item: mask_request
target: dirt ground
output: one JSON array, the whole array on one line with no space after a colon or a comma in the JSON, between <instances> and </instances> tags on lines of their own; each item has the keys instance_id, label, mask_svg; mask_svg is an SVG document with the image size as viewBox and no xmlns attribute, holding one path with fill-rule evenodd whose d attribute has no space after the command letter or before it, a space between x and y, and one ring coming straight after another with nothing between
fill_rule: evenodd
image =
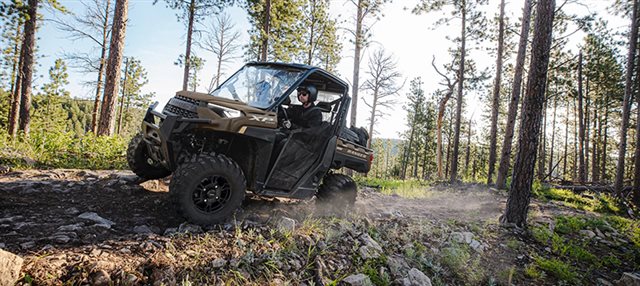
<instances>
[{"instance_id":1,"label":"dirt ground","mask_svg":"<svg viewBox=\"0 0 640 286\"><path fill-rule=\"evenodd\" d=\"M110 277L104 285L115 284L137 285L160 281L170 285L174 283L156 275L172 276L172 272L163 267L172 264L165 259L180 259L164 253L179 246L183 249L190 249L190 241L199 237L173 240L171 234L190 232L189 228L198 227L186 223L177 213L169 200L167 181L157 180L143 182L129 171L49 170L28 170L11 172L0 175L0 248L22 256L25 260L23 267L24 283L34 279L36 285L58 285L65 281L99 284L100 277ZM445 185L425 188L420 198L411 199L393 195L385 195L371 188L360 189L352 219L405 224L408 220L417 223L436 224L448 230L438 238L442 244L451 239L449 233L471 231L490 234L486 236L473 236L486 246L482 258L485 268L500 271L514 267L525 268L531 261L526 252L520 253L506 246L508 241L520 240L519 244L529 244L509 230L500 229L498 220L504 209L507 198L506 193L482 185L464 184L455 186ZM308 218L326 215L312 200L304 201L257 198L253 197L245 200L241 209L228 223L202 230L219 239L215 246L212 256L227 252L227 257L237 257L232 244L234 228L252 229L267 236L272 235L271 228L284 217L291 218L299 223ZM584 213L552 202L543 203L533 200L529 211L535 214L534 222L553 221L554 215ZM351 267L349 260L339 258L342 253L338 252L331 258L344 264L333 266L337 269ZM611 281L618 279L621 273L600 273L597 277L604 277ZM213 262L222 261L232 267L234 259L222 260L211 258ZM196 269L191 266L181 266L183 271ZM297 258L287 262L297 266ZM303 276L291 281L306 281ZM540 281L528 281L524 284L536 284ZM302 270L291 274L306 273ZM210 266L203 271L212 271Z\"/></svg>"},{"instance_id":2,"label":"dirt ground","mask_svg":"<svg viewBox=\"0 0 640 286\"><path fill-rule=\"evenodd\" d=\"M169 200L167 182L154 180L140 183L138 178L128 171L49 170L44 171L15 171L0 176L0 246L9 251L23 255L46 248L70 247L98 244L106 240L117 240L123 237L149 232L162 235L178 228L184 221L175 211ZM357 213L370 217L393 216L420 217L439 219L453 219L465 221L497 221L506 200L505 196L484 191L477 187L469 187L455 195L435 189L429 191L422 199L408 199L397 196L387 196L368 190L361 191L356 206ZM299 219L303 219L317 211L312 201L294 201L251 198L246 200L237 218L258 224L267 222L280 215Z\"/></svg>"}]
</instances>

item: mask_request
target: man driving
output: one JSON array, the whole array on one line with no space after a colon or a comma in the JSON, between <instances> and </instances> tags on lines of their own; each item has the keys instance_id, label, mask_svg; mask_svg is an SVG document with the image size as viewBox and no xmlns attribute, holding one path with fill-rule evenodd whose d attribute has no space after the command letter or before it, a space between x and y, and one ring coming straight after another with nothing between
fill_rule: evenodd
<instances>
[{"instance_id":1,"label":"man driving","mask_svg":"<svg viewBox=\"0 0 640 286\"><path fill-rule=\"evenodd\" d=\"M303 105L295 105L290 107L287 111L287 113L292 124L292 128L307 128L321 125L322 121L322 114L319 108L316 107L314 103L317 98L318 90L313 84L299 86L297 90L297 95L298 101Z\"/></svg>"}]
</instances>

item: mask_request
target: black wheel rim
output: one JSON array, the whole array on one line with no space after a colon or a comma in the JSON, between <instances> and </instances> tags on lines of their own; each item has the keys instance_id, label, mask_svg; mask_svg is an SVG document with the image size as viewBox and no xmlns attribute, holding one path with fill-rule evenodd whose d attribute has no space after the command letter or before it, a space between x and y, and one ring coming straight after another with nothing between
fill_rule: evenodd
<instances>
[{"instance_id":1,"label":"black wheel rim","mask_svg":"<svg viewBox=\"0 0 640 286\"><path fill-rule=\"evenodd\" d=\"M192 200L197 209L206 213L214 213L220 211L229 202L231 195L231 188L229 183L223 176L208 176L201 180L192 193Z\"/></svg>"}]
</instances>

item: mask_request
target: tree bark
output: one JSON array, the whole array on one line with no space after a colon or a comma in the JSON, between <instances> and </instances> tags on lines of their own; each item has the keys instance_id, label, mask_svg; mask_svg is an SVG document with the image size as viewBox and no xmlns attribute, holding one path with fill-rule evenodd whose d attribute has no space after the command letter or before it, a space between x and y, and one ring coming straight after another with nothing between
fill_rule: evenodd
<instances>
[{"instance_id":1,"label":"tree bark","mask_svg":"<svg viewBox=\"0 0 640 286\"><path fill-rule=\"evenodd\" d=\"M579 154L578 177L578 182L586 182L586 169L584 153L585 131L584 123L583 104L582 81L582 51L580 51L578 61L579 61L578 66L578 121L579 127L578 150Z\"/></svg>"},{"instance_id":2,"label":"tree bark","mask_svg":"<svg viewBox=\"0 0 640 286\"><path fill-rule=\"evenodd\" d=\"M21 95L22 73L22 68L23 66L25 49L24 48L24 40L21 44L20 54L18 62L18 71L16 75L15 82L12 95L11 108L9 114L9 122L8 131L11 138L15 138L18 129L19 123L19 118L21 102Z\"/></svg>"},{"instance_id":3,"label":"tree bark","mask_svg":"<svg viewBox=\"0 0 640 286\"><path fill-rule=\"evenodd\" d=\"M100 105L103 80L106 67L107 57L106 59L107 45L109 27L108 23L110 6L111 0L106 0L105 16L104 21L102 27L102 44L100 62L96 87L96 92L94 100L91 125L91 129L94 134L97 134L98 117Z\"/></svg>"},{"instance_id":4,"label":"tree bark","mask_svg":"<svg viewBox=\"0 0 640 286\"><path fill-rule=\"evenodd\" d=\"M557 101L557 85L556 88L556 92L553 99L554 103L553 104L552 125L551 138L549 153L549 161L548 168L550 174L551 172L552 174L554 165L553 166L554 161L555 137L556 123Z\"/></svg>"},{"instance_id":5,"label":"tree bark","mask_svg":"<svg viewBox=\"0 0 640 286\"><path fill-rule=\"evenodd\" d=\"M352 90L351 112L350 119L350 126L356 126L357 114L358 95L359 83L360 59L363 37L362 32L363 19L364 15L363 12L364 6L363 0L358 0L356 24L354 55L353 81Z\"/></svg>"},{"instance_id":6,"label":"tree bark","mask_svg":"<svg viewBox=\"0 0 640 286\"><path fill-rule=\"evenodd\" d=\"M603 126L604 124L603 137L603 142L601 158L601 165L600 170L601 172L600 177L602 181L606 181L607 180L606 171L606 164L608 160L607 155L608 133L608 127L609 105L609 100L608 96L605 97L604 112L605 112Z\"/></svg>"},{"instance_id":7,"label":"tree bark","mask_svg":"<svg viewBox=\"0 0 640 286\"><path fill-rule=\"evenodd\" d=\"M126 92L127 80L128 71L129 63L128 57L126 60L125 58L125 63L124 78L122 82L122 91L120 103L120 107L118 115L117 134L121 134L122 122L124 107L125 97L127 96Z\"/></svg>"},{"instance_id":8,"label":"tree bark","mask_svg":"<svg viewBox=\"0 0 640 286\"><path fill-rule=\"evenodd\" d=\"M537 176L540 181L544 180L545 174L545 170L546 148L546 137L547 115L547 102L548 101L544 100L542 111L542 117L543 123L541 127L542 131L540 134L539 154L538 159L538 165Z\"/></svg>"},{"instance_id":9,"label":"tree bark","mask_svg":"<svg viewBox=\"0 0 640 286\"><path fill-rule=\"evenodd\" d=\"M450 182L454 183L457 179L458 162L460 137L461 121L463 100L465 63L466 45L466 15L467 9L466 0L461 0L461 35L460 60L458 74L458 83L457 98L456 117L454 135L454 142L453 151L451 159L451 165Z\"/></svg>"},{"instance_id":10,"label":"tree bark","mask_svg":"<svg viewBox=\"0 0 640 286\"><path fill-rule=\"evenodd\" d=\"M522 27L521 27L519 44L514 73L513 87L512 88L507 120L507 124L505 130L505 136L503 141L500 161L496 183L498 189L505 189L507 175L509 168L511 155L512 143L514 132L522 83L524 64L526 53L527 42L530 27L531 13L531 5L532 0L525 0L522 19Z\"/></svg>"},{"instance_id":11,"label":"tree bark","mask_svg":"<svg viewBox=\"0 0 640 286\"><path fill-rule=\"evenodd\" d=\"M601 135L601 129L599 124L600 118L598 112L598 106L597 99L594 103L594 109L593 126L592 131L593 129L592 153L591 165L592 169L591 181L595 182L599 182L599 173L598 169L599 163L599 147L598 143Z\"/></svg>"},{"instance_id":12,"label":"tree bark","mask_svg":"<svg viewBox=\"0 0 640 286\"><path fill-rule=\"evenodd\" d=\"M22 68L21 97L20 102L20 129L24 134L25 137L29 137L30 127L30 118L31 98L32 86L33 68L35 52L35 43L36 39L35 34L37 27L37 11L39 0L28 0L28 11L29 19L25 21L24 31L25 33L22 48L25 50Z\"/></svg>"},{"instance_id":13,"label":"tree bark","mask_svg":"<svg viewBox=\"0 0 640 286\"><path fill-rule=\"evenodd\" d=\"M18 20L16 23L15 38L13 50L12 66L11 70L10 81L10 86L9 90L11 93L12 97L8 98L10 99L9 106L12 106L13 100L13 96L14 88L19 85L16 80L18 74L20 73L19 68L21 41L22 43L22 25ZM10 122L10 115L9 120Z\"/></svg>"},{"instance_id":14,"label":"tree bark","mask_svg":"<svg viewBox=\"0 0 640 286\"><path fill-rule=\"evenodd\" d=\"M115 106L119 86L120 76L120 67L122 61L126 30L126 25L128 13L128 0L116 0L113 24L110 45L108 63L107 61L105 88L98 129L98 135L110 135L112 131Z\"/></svg>"},{"instance_id":15,"label":"tree bark","mask_svg":"<svg viewBox=\"0 0 640 286\"><path fill-rule=\"evenodd\" d=\"M470 158L470 154L471 130L471 124L472 122L471 117L468 122L468 137L466 149L465 162L465 175L468 175L468 171Z\"/></svg>"},{"instance_id":16,"label":"tree bark","mask_svg":"<svg viewBox=\"0 0 640 286\"><path fill-rule=\"evenodd\" d=\"M372 108L371 115L371 119L369 129L369 133L370 137L367 143L367 148L371 149L371 144L373 140L373 131L375 120L375 115L377 106L378 96L378 91L377 86L374 91L373 97L373 101L371 107Z\"/></svg>"},{"instance_id":17,"label":"tree bark","mask_svg":"<svg viewBox=\"0 0 640 286\"><path fill-rule=\"evenodd\" d=\"M633 84L632 79L634 67L634 61L637 51L638 23L637 19L638 13L638 0L633 0L633 9L631 21L631 29L627 62L627 68L625 78L625 92L623 101L621 125L618 158L614 188L621 196L624 179L624 168L626 153L627 127L630 115L630 106L633 89Z\"/></svg>"},{"instance_id":18,"label":"tree bark","mask_svg":"<svg viewBox=\"0 0 640 286\"><path fill-rule=\"evenodd\" d=\"M569 116L569 112L568 108L569 104L567 102L567 107L565 115L565 134L564 138L563 159L563 166L562 179L564 180L568 180L567 177L568 154L568 150L569 146L568 147L569 127L569 120L570 122Z\"/></svg>"},{"instance_id":19,"label":"tree bark","mask_svg":"<svg viewBox=\"0 0 640 286\"><path fill-rule=\"evenodd\" d=\"M496 162L497 150L497 125L500 100L500 91L502 67L502 58L504 42L504 7L505 5L504 0L501 0L500 7L498 43L497 57L496 62L496 75L494 83L491 119L490 141L489 156L489 160L487 184L493 184L493 175Z\"/></svg>"},{"instance_id":20,"label":"tree bark","mask_svg":"<svg viewBox=\"0 0 640 286\"><path fill-rule=\"evenodd\" d=\"M189 14L188 25L187 38L185 54L184 63L183 79L183 83L182 90L188 90L189 74L190 68L191 46L192 40L193 28L195 13L195 0L191 0L189 7Z\"/></svg>"},{"instance_id":21,"label":"tree bark","mask_svg":"<svg viewBox=\"0 0 640 286\"><path fill-rule=\"evenodd\" d=\"M270 22L271 18L270 16L271 4L271 0L266 0L264 13L265 13L264 17L263 30L264 33L261 48L260 61L267 61L268 49L270 30Z\"/></svg>"},{"instance_id":22,"label":"tree bark","mask_svg":"<svg viewBox=\"0 0 640 286\"><path fill-rule=\"evenodd\" d=\"M533 179L533 170L535 166L542 114L542 106L544 101L546 80L549 60L549 55L552 38L552 30L555 4L555 0L540 0L537 5L534 37L532 43L532 54L526 93L519 135L518 150L514 166L513 177L505 212L501 219L502 223L515 225L521 227L526 226L526 222Z\"/></svg>"}]
</instances>

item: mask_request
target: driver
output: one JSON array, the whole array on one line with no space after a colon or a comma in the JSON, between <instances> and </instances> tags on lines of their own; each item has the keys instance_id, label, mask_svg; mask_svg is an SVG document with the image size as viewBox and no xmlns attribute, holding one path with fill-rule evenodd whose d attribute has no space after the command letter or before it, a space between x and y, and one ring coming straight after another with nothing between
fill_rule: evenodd
<instances>
[{"instance_id":1,"label":"driver","mask_svg":"<svg viewBox=\"0 0 640 286\"><path fill-rule=\"evenodd\" d=\"M317 98L317 88L311 84L299 86L297 90L297 98L303 105L295 105L288 109L287 113L292 124L292 128L306 128L320 126L322 122L322 114L319 108L316 107L314 103Z\"/></svg>"}]
</instances>

